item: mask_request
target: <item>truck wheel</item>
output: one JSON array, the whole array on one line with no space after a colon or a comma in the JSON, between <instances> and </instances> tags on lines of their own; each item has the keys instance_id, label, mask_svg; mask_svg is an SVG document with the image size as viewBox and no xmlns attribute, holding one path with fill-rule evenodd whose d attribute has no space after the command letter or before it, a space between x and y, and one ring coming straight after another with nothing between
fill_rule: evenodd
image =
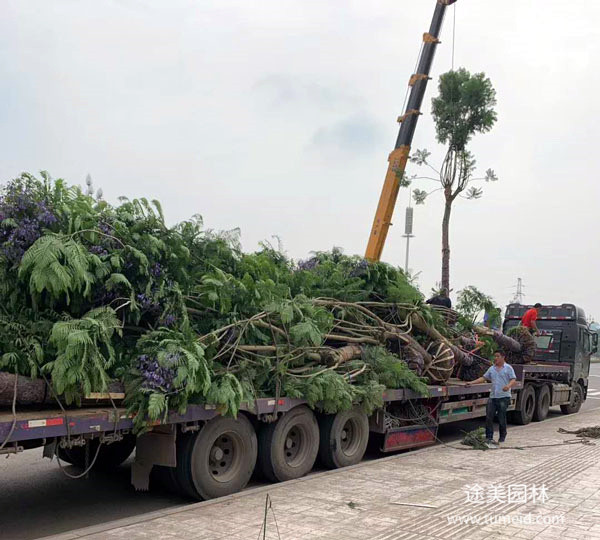
<instances>
[{"instance_id":1,"label":"truck wheel","mask_svg":"<svg viewBox=\"0 0 600 540\"><path fill-rule=\"evenodd\" d=\"M98 456L94 465L94 469L110 470L116 468L129 458L135 448L136 440L135 435L128 434L120 441L106 445L102 445L99 451ZM85 468L85 447L74 447L69 449L63 448L58 448L58 458L81 468ZM94 458L99 444L97 438L87 442L89 446L89 457L90 461Z\"/></svg>"},{"instance_id":2,"label":"truck wheel","mask_svg":"<svg viewBox=\"0 0 600 540\"><path fill-rule=\"evenodd\" d=\"M550 389L548 385L543 385L536 390L535 397L536 402L534 410L533 419L535 421L541 421L545 420L548 415L550 405L551 397Z\"/></svg>"},{"instance_id":3,"label":"truck wheel","mask_svg":"<svg viewBox=\"0 0 600 540\"><path fill-rule=\"evenodd\" d=\"M533 417L536 403L534 387L527 383L523 389L519 398L520 405L519 410L512 411L511 417L511 421L520 425L525 425L530 423Z\"/></svg>"},{"instance_id":4,"label":"truck wheel","mask_svg":"<svg viewBox=\"0 0 600 540\"><path fill-rule=\"evenodd\" d=\"M319 448L319 431L318 424L312 411L307 406L300 406L291 410L274 423L264 425L259 433L259 453L258 462L260 470L269 481L284 481L301 477L307 474L312 468L315 462Z\"/></svg>"},{"instance_id":5,"label":"truck wheel","mask_svg":"<svg viewBox=\"0 0 600 540\"><path fill-rule=\"evenodd\" d=\"M344 467L358 463L362 460L368 443L369 433L369 428L367 415L359 409L347 410L334 415L322 415L319 420L320 436L319 455L320 461L328 468L332 469Z\"/></svg>"},{"instance_id":6,"label":"truck wheel","mask_svg":"<svg viewBox=\"0 0 600 540\"><path fill-rule=\"evenodd\" d=\"M257 438L250 421L243 415L239 415L237 419L226 417L217 417L206 423L199 433L195 434L182 444L181 467L178 460L178 479L184 489L192 497L202 501L235 493L243 489L250 479L256 463L257 453ZM182 481L183 474L187 478Z\"/></svg>"},{"instance_id":7,"label":"truck wheel","mask_svg":"<svg viewBox=\"0 0 600 540\"><path fill-rule=\"evenodd\" d=\"M578 383L573 383L572 395L571 402L568 404L560 406L562 414L572 414L577 413L580 409L583 403L583 391L581 385Z\"/></svg>"}]
</instances>

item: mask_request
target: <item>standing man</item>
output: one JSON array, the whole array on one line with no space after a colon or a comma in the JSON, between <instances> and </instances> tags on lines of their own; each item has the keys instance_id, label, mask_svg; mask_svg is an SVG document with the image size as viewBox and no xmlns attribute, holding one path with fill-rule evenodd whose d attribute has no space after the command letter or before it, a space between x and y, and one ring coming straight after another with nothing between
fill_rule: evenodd
<instances>
[{"instance_id":1,"label":"standing man","mask_svg":"<svg viewBox=\"0 0 600 540\"><path fill-rule=\"evenodd\" d=\"M486 440L488 444L493 444L494 416L498 414L499 432L499 443L503 443L506 439L507 427L507 409L510 403L511 393L511 389L516 383L516 376L512 366L506 363L504 354L500 351L494 353L494 364L490 366L484 375L473 381L466 383L466 386L486 382L491 382L492 386L486 410Z\"/></svg>"},{"instance_id":2,"label":"standing man","mask_svg":"<svg viewBox=\"0 0 600 540\"><path fill-rule=\"evenodd\" d=\"M530 332L535 335L539 335L539 330L536 323L538 315L538 309L542 307L541 303L536 303L533 308L526 311L522 318L521 322L521 326L528 328Z\"/></svg>"}]
</instances>

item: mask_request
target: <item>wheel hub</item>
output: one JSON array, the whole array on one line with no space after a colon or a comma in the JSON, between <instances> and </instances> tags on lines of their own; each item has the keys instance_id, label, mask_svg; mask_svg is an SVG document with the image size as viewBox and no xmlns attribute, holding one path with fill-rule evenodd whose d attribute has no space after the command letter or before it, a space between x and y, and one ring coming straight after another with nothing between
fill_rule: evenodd
<instances>
[{"instance_id":1,"label":"wheel hub","mask_svg":"<svg viewBox=\"0 0 600 540\"><path fill-rule=\"evenodd\" d=\"M209 466L213 477L218 478L227 475L235 462L236 462L236 458L234 450L234 441L227 435L222 435L216 439L209 453Z\"/></svg>"},{"instance_id":2,"label":"wheel hub","mask_svg":"<svg viewBox=\"0 0 600 540\"><path fill-rule=\"evenodd\" d=\"M284 445L285 449L284 454L286 462L290 465L292 465L302 451L303 441L302 436L302 432L298 429L296 427L292 427L289 431L285 439Z\"/></svg>"},{"instance_id":3,"label":"wheel hub","mask_svg":"<svg viewBox=\"0 0 600 540\"><path fill-rule=\"evenodd\" d=\"M346 422L343 427L340 434L340 442L341 450L347 455L353 455L357 450L360 443L359 428L354 419L350 418Z\"/></svg>"},{"instance_id":4,"label":"wheel hub","mask_svg":"<svg viewBox=\"0 0 600 540\"><path fill-rule=\"evenodd\" d=\"M222 449L218 447L213 447L212 454L212 460L215 461L220 461L224 458L224 453Z\"/></svg>"}]
</instances>

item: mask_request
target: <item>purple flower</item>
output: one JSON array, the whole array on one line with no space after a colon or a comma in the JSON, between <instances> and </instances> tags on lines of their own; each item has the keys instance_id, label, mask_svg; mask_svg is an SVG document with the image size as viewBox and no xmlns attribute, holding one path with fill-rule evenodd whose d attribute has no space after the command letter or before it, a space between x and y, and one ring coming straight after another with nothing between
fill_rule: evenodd
<instances>
[{"instance_id":1,"label":"purple flower","mask_svg":"<svg viewBox=\"0 0 600 540\"><path fill-rule=\"evenodd\" d=\"M304 261L299 261L298 264L298 269L301 270L307 271L315 269L319 264L319 260L316 256L311 258Z\"/></svg>"},{"instance_id":2,"label":"purple flower","mask_svg":"<svg viewBox=\"0 0 600 540\"><path fill-rule=\"evenodd\" d=\"M42 235L43 229L55 224L58 220L50 208L47 200L40 198L40 194L35 192L33 183L27 180L18 179L9 183L2 191L0 195L0 254L10 263L18 263L27 249Z\"/></svg>"},{"instance_id":3,"label":"purple flower","mask_svg":"<svg viewBox=\"0 0 600 540\"><path fill-rule=\"evenodd\" d=\"M176 315L172 314L168 314L164 317L163 324L166 327L172 327L177 322L177 318Z\"/></svg>"},{"instance_id":4,"label":"purple flower","mask_svg":"<svg viewBox=\"0 0 600 540\"><path fill-rule=\"evenodd\" d=\"M351 277L359 277L363 276L367 273L369 266L369 262L365 259L363 259L355 265L349 275Z\"/></svg>"},{"instance_id":5,"label":"purple flower","mask_svg":"<svg viewBox=\"0 0 600 540\"><path fill-rule=\"evenodd\" d=\"M156 263L151 266L150 270L150 274L154 277L156 278L160 277L163 273L163 269L160 263Z\"/></svg>"},{"instance_id":6,"label":"purple flower","mask_svg":"<svg viewBox=\"0 0 600 540\"><path fill-rule=\"evenodd\" d=\"M162 366L156 358L146 355L141 355L138 357L137 368L143 380L141 385L142 389L153 391L160 391L167 393L175 389L173 381L176 376L176 369L180 359L180 355L175 353L166 356Z\"/></svg>"},{"instance_id":7,"label":"purple flower","mask_svg":"<svg viewBox=\"0 0 600 540\"><path fill-rule=\"evenodd\" d=\"M113 234L113 229L111 225L104 221L100 221L98 225L98 230L104 234Z\"/></svg>"},{"instance_id":8,"label":"purple flower","mask_svg":"<svg viewBox=\"0 0 600 540\"><path fill-rule=\"evenodd\" d=\"M143 293L141 293L136 296L138 303L142 309L142 310L151 312L156 313L160 308L159 304L151 297Z\"/></svg>"},{"instance_id":9,"label":"purple flower","mask_svg":"<svg viewBox=\"0 0 600 540\"><path fill-rule=\"evenodd\" d=\"M100 256L104 256L109 254L109 253L103 246L99 245L94 245L89 248L89 252L96 255Z\"/></svg>"}]
</instances>

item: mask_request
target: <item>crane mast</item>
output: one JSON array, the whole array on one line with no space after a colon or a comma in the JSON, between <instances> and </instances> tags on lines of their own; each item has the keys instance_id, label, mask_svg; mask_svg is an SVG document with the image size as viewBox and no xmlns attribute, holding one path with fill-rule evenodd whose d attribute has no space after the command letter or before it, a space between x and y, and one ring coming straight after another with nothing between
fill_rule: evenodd
<instances>
[{"instance_id":1,"label":"crane mast","mask_svg":"<svg viewBox=\"0 0 600 540\"><path fill-rule=\"evenodd\" d=\"M394 150L390 154L388 160L388 167L366 251L365 258L372 261L380 260L383 249L389 229L400 186L400 181L404 174L409 156L412 142L427 84L430 79L429 75L437 46L440 42L439 37L446 9L449 5L454 4L457 0L437 0L433 17L429 31L423 35L423 47L416 73L411 76L409 83L411 90L404 114L398 118L400 127Z\"/></svg>"}]
</instances>

